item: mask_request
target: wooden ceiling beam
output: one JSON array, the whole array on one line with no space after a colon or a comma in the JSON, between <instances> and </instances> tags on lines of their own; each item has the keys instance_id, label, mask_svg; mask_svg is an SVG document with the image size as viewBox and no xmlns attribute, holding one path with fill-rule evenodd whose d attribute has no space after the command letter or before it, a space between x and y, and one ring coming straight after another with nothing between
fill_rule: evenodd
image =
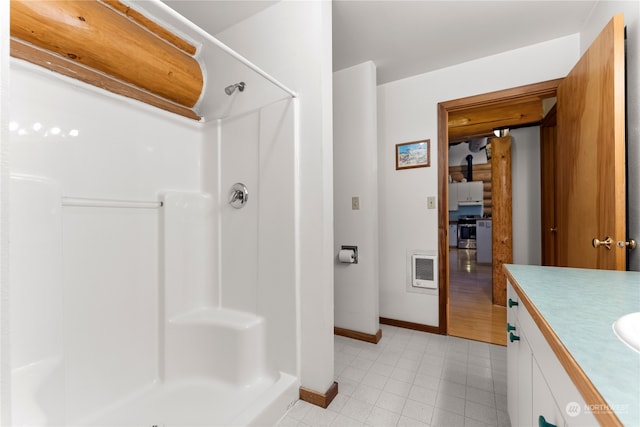
<instances>
[{"instance_id":1,"label":"wooden ceiling beam","mask_svg":"<svg viewBox=\"0 0 640 427\"><path fill-rule=\"evenodd\" d=\"M10 16L11 55L16 57L125 96L199 120L198 116L193 110L201 96L204 84L204 76L198 60L186 52L195 48L186 46L183 40L155 27L156 33L150 31L150 22L140 22L142 17L131 12L127 15L112 8L116 3L112 1L105 3L97 1L47 1L11 0ZM76 70L86 70L82 78L76 75ZM153 97L159 98L150 102ZM133 20L129 15L135 15Z\"/></svg>"},{"instance_id":2,"label":"wooden ceiling beam","mask_svg":"<svg viewBox=\"0 0 640 427\"><path fill-rule=\"evenodd\" d=\"M494 104L450 112L448 116L449 142L456 142L473 138L492 135L493 129L506 127L513 128L539 123L543 117L542 99L538 97L529 97L525 98L499 102Z\"/></svg>"}]
</instances>

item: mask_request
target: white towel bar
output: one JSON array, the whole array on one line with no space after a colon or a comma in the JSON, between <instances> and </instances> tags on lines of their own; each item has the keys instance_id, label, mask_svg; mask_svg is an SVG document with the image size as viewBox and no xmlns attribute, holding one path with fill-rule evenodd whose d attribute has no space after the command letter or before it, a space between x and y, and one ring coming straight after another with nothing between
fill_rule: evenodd
<instances>
[{"instance_id":1,"label":"white towel bar","mask_svg":"<svg viewBox=\"0 0 640 427\"><path fill-rule=\"evenodd\" d=\"M142 201L122 200L100 199L81 198L69 197L62 197L62 206L85 207L98 207L121 208L153 209L157 209L163 206L163 202L159 201Z\"/></svg>"}]
</instances>

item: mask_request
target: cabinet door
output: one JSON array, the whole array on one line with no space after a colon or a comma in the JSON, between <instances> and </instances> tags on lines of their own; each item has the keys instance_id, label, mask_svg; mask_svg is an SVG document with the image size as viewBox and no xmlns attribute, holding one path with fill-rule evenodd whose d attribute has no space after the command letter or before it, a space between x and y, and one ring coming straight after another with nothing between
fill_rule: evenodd
<instances>
[{"instance_id":1,"label":"cabinet door","mask_svg":"<svg viewBox=\"0 0 640 427\"><path fill-rule=\"evenodd\" d=\"M509 335L511 328L516 328L517 312L511 308L507 308L507 394L507 409L512 425L518 420L517 405L518 375L517 364L517 343L510 342ZM511 284L507 281L507 299L513 299L514 291Z\"/></svg>"},{"instance_id":2,"label":"cabinet door","mask_svg":"<svg viewBox=\"0 0 640 427\"><path fill-rule=\"evenodd\" d=\"M508 304L507 313L507 394L507 408L512 426L531 426L532 412L532 354L531 349L518 320L519 302L511 284L507 281L507 293L508 301L513 302Z\"/></svg>"},{"instance_id":3,"label":"cabinet door","mask_svg":"<svg viewBox=\"0 0 640 427\"><path fill-rule=\"evenodd\" d=\"M468 182L469 190L469 201L482 202L484 198L484 186L483 182L479 181L474 181L469 183Z\"/></svg>"},{"instance_id":4,"label":"cabinet door","mask_svg":"<svg viewBox=\"0 0 640 427\"><path fill-rule=\"evenodd\" d=\"M508 323L516 328L508 333L507 356L507 408L510 419L513 426L530 426L532 418L532 355L531 350L525 336L521 332L518 322L513 320ZM512 334L519 340L512 340Z\"/></svg>"},{"instance_id":5,"label":"cabinet door","mask_svg":"<svg viewBox=\"0 0 640 427\"><path fill-rule=\"evenodd\" d=\"M449 204L449 211L453 211L458 210L458 190L459 184L457 183L449 183L449 200L448 198Z\"/></svg>"},{"instance_id":6,"label":"cabinet door","mask_svg":"<svg viewBox=\"0 0 640 427\"><path fill-rule=\"evenodd\" d=\"M520 426L529 426L532 418L532 353L525 336L517 323L514 333L521 339L517 341L518 351L518 384L517 388L518 402L518 419L515 425Z\"/></svg>"},{"instance_id":7,"label":"cabinet door","mask_svg":"<svg viewBox=\"0 0 640 427\"><path fill-rule=\"evenodd\" d=\"M480 204L483 200L483 183L480 181L475 181L471 182L462 182L457 184L458 188L458 202L461 204Z\"/></svg>"},{"instance_id":8,"label":"cabinet door","mask_svg":"<svg viewBox=\"0 0 640 427\"><path fill-rule=\"evenodd\" d=\"M457 183L458 198L458 202L460 203L464 203L468 201L469 197L469 192L468 183L466 182L459 182L461 183Z\"/></svg>"},{"instance_id":9,"label":"cabinet door","mask_svg":"<svg viewBox=\"0 0 640 427\"><path fill-rule=\"evenodd\" d=\"M512 425L515 425L519 418L518 411L518 378L519 380L518 363L519 358L518 353L519 349L518 342L510 342L508 337L507 340L507 409ZM513 326L517 328L515 319L509 317L508 321L508 325Z\"/></svg>"},{"instance_id":10,"label":"cabinet door","mask_svg":"<svg viewBox=\"0 0 640 427\"><path fill-rule=\"evenodd\" d=\"M554 426L559 427L564 427L566 424L562 414L544 377L537 362L534 357L532 365L532 418L529 423L535 425L545 426L544 422L548 423L548 427ZM539 417L543 417L542 421Z\"/></svg>"},{"instance_id":11,"label":"cabinet door","mask_svg":"<svg viewBox=\"0 0 640 427\"><path fill-rule=\"evenodd\" d=\"M513 426L518 419L517 403L518 379L518 371L517 367L518 355L518 343L509 341L509 335L512 328L517 328L517 312L514 308L507 308L507 395L507 410ZM507 295L508 299L513 299L515 293L511 285L507 280Z\"/></svg>"}]
</instances>

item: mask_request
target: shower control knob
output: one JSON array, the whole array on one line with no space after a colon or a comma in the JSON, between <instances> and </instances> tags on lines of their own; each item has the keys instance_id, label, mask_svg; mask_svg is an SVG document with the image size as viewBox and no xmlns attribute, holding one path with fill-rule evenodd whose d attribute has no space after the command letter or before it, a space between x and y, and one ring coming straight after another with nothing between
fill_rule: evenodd
<instances>
[{"instance_id":1,"label":"shower control knob","mask_svg":"<svg viewBox=\"0 0 640 427\"><path fill-rule=\"evenodd\" d=\"M232 187L229 193L229 204L233 207L237 209L244 207L248 200L248 192L247 188L244 184L240 183L235 183Z\"/></svg>"}]
</instances>

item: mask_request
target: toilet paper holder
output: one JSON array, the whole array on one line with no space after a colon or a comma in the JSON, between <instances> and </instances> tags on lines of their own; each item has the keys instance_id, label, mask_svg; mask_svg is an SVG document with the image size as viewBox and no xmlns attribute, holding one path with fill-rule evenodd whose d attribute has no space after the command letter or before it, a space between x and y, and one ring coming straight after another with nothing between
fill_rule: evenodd
<instances>
[{"instance_id":1,"label":"toilet paper holder","mask_svg":"<svg viewBox=\"0 0 640 427\"><path fill-rule=\"evenodd\" d=\"M351 263L353 264L357 264L358 262L358 248L357 246L347 245L342 245L341 248L341 250L352 250L354 254L354 261Z\"/></svg>"}]
</instances>

